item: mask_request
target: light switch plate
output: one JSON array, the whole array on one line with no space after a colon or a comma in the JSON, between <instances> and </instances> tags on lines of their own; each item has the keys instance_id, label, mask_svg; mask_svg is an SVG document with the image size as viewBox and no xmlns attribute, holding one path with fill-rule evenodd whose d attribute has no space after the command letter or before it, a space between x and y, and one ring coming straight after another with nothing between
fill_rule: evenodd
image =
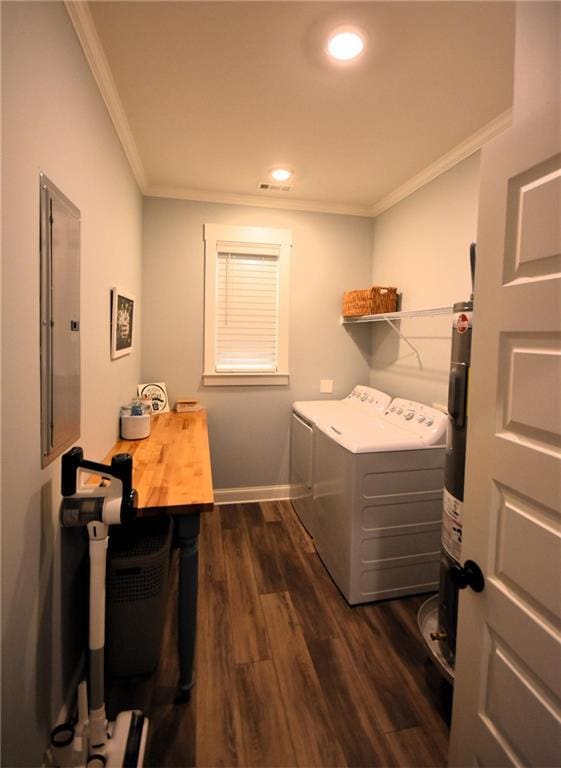
<instances>
[{"instance_id":1,"label":"light switch plate","mask_svg":"<svg viewBox=\"0 0 561 768\"><path fill-rule=\"evenodd\" d=\"M332 393L333 391L333 380L320 380L320 393Z\"/></svg>"}]
</instances>

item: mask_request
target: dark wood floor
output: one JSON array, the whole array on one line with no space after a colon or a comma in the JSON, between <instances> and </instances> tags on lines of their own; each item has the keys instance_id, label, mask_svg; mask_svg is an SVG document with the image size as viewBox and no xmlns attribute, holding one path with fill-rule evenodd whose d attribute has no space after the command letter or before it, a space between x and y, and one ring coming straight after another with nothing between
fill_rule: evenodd
<instances>
[{"instance_id":1,"label":"dark wood floor","mask_svg":"<svg viewBox=\"0 0 561 768\"><path fill-rule=\"evenodd\" d=\"M424 653L415 618L424 597L415 597L350 608L326 572L289 502L224 505L201 517L198 630L196 662L196 684L191 703L178 705L173 702L177 677L175 622L175 584L171 588L163 652L155 683L152 705L147 765L151 768L198 766L445 766L449 735L435 690L427 683Z\"/></svg>"}]
</instances>

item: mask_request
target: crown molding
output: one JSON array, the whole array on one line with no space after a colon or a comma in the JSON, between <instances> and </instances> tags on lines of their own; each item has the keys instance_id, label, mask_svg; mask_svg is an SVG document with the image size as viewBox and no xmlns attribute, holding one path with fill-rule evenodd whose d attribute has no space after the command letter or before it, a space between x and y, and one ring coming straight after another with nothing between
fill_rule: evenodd
<instances>
[{"instance_id":1,"label":"crown molding","mask_svg":"<svg viewBox=\"0 0 561 768\"><path fill-rule=\"evenodd\" d=\"M376 202L369 208L369 216L376 217L453 167L482 148L482 146L510 126L512 122L512 108L499 115L441 157L387 195Z\"/></svg>"},{"instance_id":2,"label":"crown molding","mask_svg":"<svg viewBox=\"0 0 561 768\"><path fill-rule=\"evenodd\" d=\"M357 206L295 199L267 198L257 195L246 195L235 193L216 192L205 190L186 189L179 187L149 186L144 194L149 197L158 197L224 204L249 206L317 213L371 217L370 206Z\"/></svg>"},{"instance_id":3,"label":"crown molding","mask_svg":"<svg viewBox=\"0 0 561 768\"><path fill-rule=\"evenodd\" d=\"M417 174L373 204L364 206L322 203L318 201L286 200L275 198L268 199L255 195L244 195L177 188L157 187L149 187L145 194L154 197L166 197L198 201L245 205L290 210L349 215L374 218L412 194L479 150L489 141L509 127L512 122L512 107L496 117Z\"/></svg>"},{"instance_id":4,"label":"crown molding","mask_svg":"<svg viewBox=\"0 0 561 768\"><path fill-rule=\"evenodd\" d=\"M64 0L64 5L73 25L85 56L106 106L135 178L143 195L147 186L145 173L131 129L122 104L115 81L112 74L92 16L87 2L78 2L70 0Z\"/></svg>"}]
</instances>

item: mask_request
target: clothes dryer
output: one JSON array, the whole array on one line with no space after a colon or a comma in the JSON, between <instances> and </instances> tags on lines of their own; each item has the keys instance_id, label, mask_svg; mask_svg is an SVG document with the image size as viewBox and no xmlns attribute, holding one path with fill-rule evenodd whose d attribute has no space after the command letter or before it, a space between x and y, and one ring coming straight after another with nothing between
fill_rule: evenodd
<instances>
[{"instance_id":1,"label":"clothes dryer","mask_svg":"<svg viewBox=\"0 0 561 768\"><path fill-rule=\"evenodd\" d=\"M439 570L446 418L444 413L422 404L396 397L378 419L357 413L331 414L327 423L317 425L315 448L315 546L326 568L349 603L354 604L437 590Z\"/></svg>"},{"instance_id":2,"label":"clothes dryer","mask_svg":"<svg viewBox=\"0 0 561 768\"><path fill-rule=\"evenodd\" d=\"M291 432L290 479L292 490L292 503L301 521L313 538L315 534L315 505L313 496L314 480L314 452L315 436L318 424L342 417L346 414L358 413L370 413L381 417L391 400L390 395L370 387L358 385L342 400L297 401L292 404Z\"/></svg>"}]
</instances>

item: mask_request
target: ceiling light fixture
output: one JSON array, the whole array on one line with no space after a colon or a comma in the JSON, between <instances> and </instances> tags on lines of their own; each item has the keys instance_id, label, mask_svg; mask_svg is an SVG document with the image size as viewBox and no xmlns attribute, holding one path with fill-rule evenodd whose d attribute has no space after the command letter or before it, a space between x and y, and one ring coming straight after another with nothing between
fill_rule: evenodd
<instances>
[{"instance_id":1,"label":"ceiling light fixture","mask_svg":"<svg viewBox=\"0 0 561 768\"><path fill-rule=\"evenodd\" d=\"M339 61L348 61L354 59L363 51L365 43L363 36L356 31L347 28L336 30L328 40L327 49L328 54L333 58Z\"/></svg>"},{"instance_id":2,"label":"ceiling light fixture","mask_svg":"<svg viewBox=\"0 0 561 768\"><path fill-rule=\"evenodd\" d=\"M284 168L276 168L271 171L271 177L276 181L280 182L284 182L291 178L293 174L291 170Z\"/></svg>"}]
</instances>

